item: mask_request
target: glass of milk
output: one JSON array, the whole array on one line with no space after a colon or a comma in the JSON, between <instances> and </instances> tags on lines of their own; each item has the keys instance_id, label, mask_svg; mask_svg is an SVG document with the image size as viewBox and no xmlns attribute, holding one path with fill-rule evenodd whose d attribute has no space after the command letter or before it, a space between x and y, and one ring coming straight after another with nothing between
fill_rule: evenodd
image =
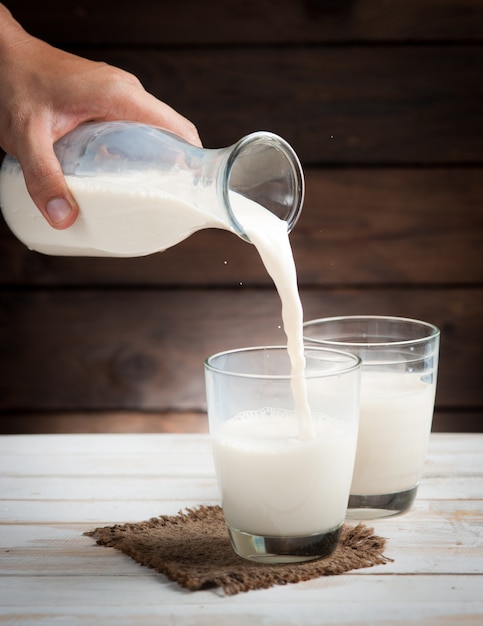
<instances>
[{"instance_id":1,"label":"glass of milk","mask_svg":"<svg viewBox=\"0 0 483 626\"><path fill-rule=\"evenodd\" d=\"M347 517L358 519L380 518L403 513L409 509L415 499L422 472L432 421L437 377L440 331L434 325L422 321L396 317L364 315L318 319L306 322L304 326L304 341L309 344L347 350L360 356L362 361L359 434L355 467Z\"/></svg>"},{"instance_id":2,"label":"glass of milk","mask_svg":"<svg viewBox=\"0 0 483 626\"><path fill-rule=\"evenodd\" d=\"M353 354L316 347L305 348L305 373L294 378L286 346L245 348L216 354L205 360L205 371L208 415L215 465L225 519L233 548L242 557L259 562L278 563L307 561L327 556L335 549L345 517L354 465L358 431L360 359Z\"/></svg>"}]
</instances>

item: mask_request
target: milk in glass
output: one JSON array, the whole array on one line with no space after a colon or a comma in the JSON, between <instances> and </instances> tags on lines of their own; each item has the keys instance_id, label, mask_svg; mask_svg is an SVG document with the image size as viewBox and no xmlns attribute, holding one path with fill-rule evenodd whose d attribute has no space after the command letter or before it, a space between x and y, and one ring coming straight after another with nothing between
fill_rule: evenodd
<instances>
[{"instance_id":1,"label":"milk in glass","mask_svg":"<svg viewBox=\"0 0 483 626\"><path fill-rule=\"evenodd\" d=\"M351 494L356 495L372 495L396 493L412 489L418 484L421 475L431 428L434 404L435 386L422 380L420 374L397 372L373 372L369 371L362 372L361 389L359 435Z\"/></svg>"},{"instance_id":2,"label":"milk in glass","mask_svg":"<svg viewBox=\"0 0 483 626\"><path fill-rule=\"evenodd\" d=\"M340 526L345 516L348 495L351 483L356 432L349 424L330 418L314 420L314 437L300 441L297 420L294 415L267 408L254 412L240 414L224 423L213 438L213 448L226 522L231 528L261 536L305 536L332 531Z\"/></svg>"},{"instance_id":3,"label":"milk in glass","mask_svg":"<svg viewBox=\"0 0 483 626\"><path fill-rule=\"evenodd\" d=\"M295 265L285 223L258 205L243 198L233 199L232 205L236 207L237 218L256 247L267 270L274 282L281 299L283 324L287 339L287 348L290 359L295 410L291 414L274 407L260 407L260 411L238 414L222 424L213 437L213 447L226 521L229 527L257 535L276 536L303 536L327 532L339 528L344 520L352 475L357 434L357 429L350 423L328 417L312 415L307 398L303 341L303 311L299 296Z\"/></svg>"}]
</instances>

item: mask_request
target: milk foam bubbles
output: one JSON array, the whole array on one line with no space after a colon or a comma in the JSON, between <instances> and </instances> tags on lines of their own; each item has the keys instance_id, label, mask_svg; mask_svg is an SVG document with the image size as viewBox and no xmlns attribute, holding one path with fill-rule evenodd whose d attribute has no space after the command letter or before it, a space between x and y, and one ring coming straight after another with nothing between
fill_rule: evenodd
<instances>
[{"instance_id":1,"label":"milk foam bubbles","mask_svg":"<svg viewBox=\"0 0 483 626\"><path fill-rule=\"evenodd\" d=\"M233 529L264 536L303 536L331 531L339 527L344 522L352 474L357 432L349 424L324 416L313 416L314 438L302 441L298 435L299 424L295 413L271 408L264 408L259 411L242 413L223 423L213 436L213 451L226 522Z\"/></svg>"},{"instance_id":2,"label":"milk foam bubbles","mask_svg":"<svg viewBox=\"0 0 483 626\"><path fill-rule=\"evenodd\" d=\"M395 493L411 489L417 485L421 475L432 423L435 390L434 385L424 382L419 374L396 372L372 372L363 370L361 380L359 436L351 495L371 495Z\"/></svg>"}]
</instances>

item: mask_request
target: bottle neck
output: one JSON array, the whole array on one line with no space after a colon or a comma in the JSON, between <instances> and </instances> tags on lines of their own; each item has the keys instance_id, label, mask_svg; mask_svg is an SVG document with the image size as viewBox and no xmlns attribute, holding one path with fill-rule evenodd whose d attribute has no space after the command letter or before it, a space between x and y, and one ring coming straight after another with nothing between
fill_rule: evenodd
<instances>
[{"instance_id":1,"label":"bottle neck","mask_svg":"<svg viewBox=\"0 0 483 626\"><path fill-rule=\"evenodd\" d=\"M282 138L270 132L260 131L246 136L225 150L225 162L223 170L220 174L219 191L227 212L232 229L245 240L249 240L244 230L242 217L237 212L237 208L233 202L233 194L237 194L260 205L287 223L287 231L291 232L300 214L304 198L304 179L301 164L293 148Z\"/></svg>"},{"instance_id":2,"label":"bottle neck","mask_svg":"<svg viewBox=\"0 0 483 626\"><path fill-rule=\"evenodd\" d=\"M167 131L140 124L123 122L102 122L82 125L57 142L55 148L65 174L77 176L94 176L113 173L120 175L155 171L159 187L195 204L207 217L206 226L217 226L233 231L245 240L249 240L233 200L234 193L260 205L287 223L288 233L292 230L300 214L304 197L304 183L302 167L292 147L278 135L264 131L255 132L244 137L230 147L219 149L207 149L194 146Z\"/></svg>"}]
</instances>

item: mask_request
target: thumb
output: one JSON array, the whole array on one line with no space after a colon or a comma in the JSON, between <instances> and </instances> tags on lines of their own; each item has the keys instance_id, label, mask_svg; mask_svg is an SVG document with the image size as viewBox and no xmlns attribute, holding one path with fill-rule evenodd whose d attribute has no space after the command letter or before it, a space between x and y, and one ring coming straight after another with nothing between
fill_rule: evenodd
<instances>
[{"instance_id":1,"label":"thumb","mask_svg":"<svg viewBox=\"0 0 483 626\"><path fill-rule=\"evenodd\" d=\"M42 146L39 142L35 147L24 152L18 151L17 158L22 168L27 188L34 202L49 223L56 229L65 229L72 225L76 219L79 211L77 204L68 188L60 165L51 144Z\"/></svg>"}]
</instances>

